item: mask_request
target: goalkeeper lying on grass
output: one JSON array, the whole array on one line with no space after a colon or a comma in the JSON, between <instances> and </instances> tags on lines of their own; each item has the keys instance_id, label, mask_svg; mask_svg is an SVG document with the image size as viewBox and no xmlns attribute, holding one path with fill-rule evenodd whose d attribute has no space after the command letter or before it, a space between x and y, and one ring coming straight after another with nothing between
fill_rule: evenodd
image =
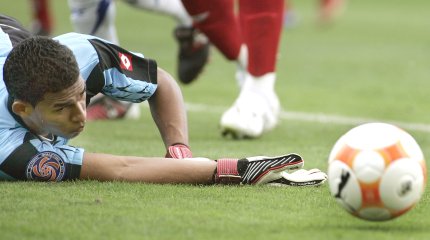
<instances>
[{"instance_id":1,"label":"goalkeeper lying on grass","mask_svg":"<svg viewBox=\"0 0 430 240\"><path fill-rule=\"evenodd\" d=\"M31 37L15 20L0 15L0 61L2 71L0 85L0 180L31 180L54 181L81 179L136 181L155 183L224 184L271 184L294 185L321 185L326 179L326 175L318 170L298 170L305 164L299 155L291 154L275 157L254 157L239 159L219 159L215 161L205 158L192 158L191 151L188 147L188 136L185 111L181 92L175 81L168 73L157 67L154 61L127 51L120 47L95 37L73 33L62 35L52 39L44 37ZM157 125L167 150L167 156L158 158L113 155L87 152L83 149L67 145L68 139L75 137L84 130L86 119L86 105L90 102L90 98L100 92L113 98L125 101L140 102L148 100L153 118Z\"/></svg>"}]
</instances>

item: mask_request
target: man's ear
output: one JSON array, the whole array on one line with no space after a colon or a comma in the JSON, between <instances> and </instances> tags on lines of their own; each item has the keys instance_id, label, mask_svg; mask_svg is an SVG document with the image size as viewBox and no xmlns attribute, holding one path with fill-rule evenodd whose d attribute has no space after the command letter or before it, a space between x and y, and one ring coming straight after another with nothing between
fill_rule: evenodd
<instances>
[{"instance_id":1,"label":"man's ear","mask_svg":"<svg viewBox=\"0 0 430 240\"><path fill-rule=\"evenodd\" d=\"M22 118L24 117L28 117L33 111L34 110L33 106L29 103L19 100L15 100L12 105L12 111L16 114Z\"/></svg>"}]
</instances>

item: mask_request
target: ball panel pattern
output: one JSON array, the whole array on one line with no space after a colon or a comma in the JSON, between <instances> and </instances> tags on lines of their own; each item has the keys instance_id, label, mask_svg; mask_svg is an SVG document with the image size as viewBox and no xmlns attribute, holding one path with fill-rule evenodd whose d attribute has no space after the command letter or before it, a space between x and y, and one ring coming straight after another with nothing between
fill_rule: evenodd
<instances>
[{"instance_id":1,"label":"ball panel pattern","mask_svg":"<svg viewBox=\"0 0 430 240\"><path fill-rule=\"evenodd\" d=\"M369 123L355 127L339 138L332 149L329 156L328 180L331 194L341 206L353 215L366 220L379 221L388 220L402 215L412 209L420 199L424 191L427 173L424 157L420 147L413 137L403 130L395 126L384 123Z\"/></svg>"}]
</instances>

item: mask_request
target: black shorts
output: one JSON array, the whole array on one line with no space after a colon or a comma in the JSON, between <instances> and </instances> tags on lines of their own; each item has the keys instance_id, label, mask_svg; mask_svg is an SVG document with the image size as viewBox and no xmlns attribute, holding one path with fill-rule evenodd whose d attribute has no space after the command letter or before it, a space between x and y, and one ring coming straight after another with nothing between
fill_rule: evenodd
<instances>
[{"instance_id":1,"label":"black shorts","mask_svg":"<svg viewBox=\"0 0 430 240\"><path fill-rule=\"evenodd\" d=\"M13 47L17 44L23 40L28 38L32 36L32 34L26 29L25 29L19 21L11 17L4 15L0 14L0 27L4 32L8 34L11 41Z\"/></svg>"}]
</instances>

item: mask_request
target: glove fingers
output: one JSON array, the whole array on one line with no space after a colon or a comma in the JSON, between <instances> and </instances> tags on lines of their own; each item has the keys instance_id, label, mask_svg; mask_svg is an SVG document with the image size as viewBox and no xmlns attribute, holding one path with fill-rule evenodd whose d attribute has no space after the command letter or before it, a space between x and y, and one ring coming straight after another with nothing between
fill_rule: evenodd
<instances>
[{"instance_id":1,"label":"glove fingers","mask_svg":"<svg viewBox=\"0 0 430 240\"><path fill-rule=\"evenodd\" d=\"M300 182L311 181L321 179L327 179L327 175L323 172L319 171L310 172L306 170L301 171L299 170L301 172L296 171L296 172L290 174L285 172L281 174L282 176L283 177L292 181Z\"/></svg>"},{"instance_id":2,"label":"glove fingers","mask_svg":"<svg viewBox=\"0 0 430 240\"><path fill-rule=\"evenodd\" d=\"M318 169L314 169L310 170L301 169L292 173L284 172L280 173L281 177L281 178L275 180L268 183L275 185L294 186L318 186L324 183L327 179L327 175L323 172Z\"/></svg>"}]
</instances>

